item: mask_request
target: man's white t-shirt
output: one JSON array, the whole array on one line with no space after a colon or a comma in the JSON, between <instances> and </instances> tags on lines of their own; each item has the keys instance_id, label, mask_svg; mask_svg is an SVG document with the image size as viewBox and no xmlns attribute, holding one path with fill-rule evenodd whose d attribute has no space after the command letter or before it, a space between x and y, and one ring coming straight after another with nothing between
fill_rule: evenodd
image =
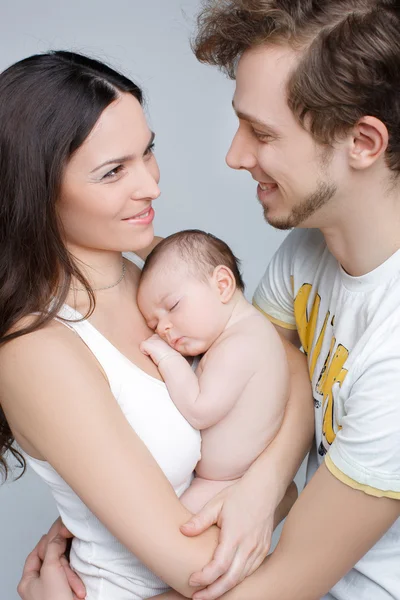
<instances>
[{"instance_id":1,"label":"man's white t-shirt","mask_svg":"<svg viewBox=\"0 0 400 600\"><path fill-rule=\"evenodd\" d=\"M307 482L323 461L332 474L345 484L374 496L386 496L400 501L400 250L372 272L360 277L349 276L328 249L320 230L294 230L288 236L273 258L254 295L254 303L273 322L280 326L298 331L302 346L307 356L315 407L315 447L309 457ZM324 600L400 600L400 518L387 533L327 595Z\"/></svg>"}]
</instances>

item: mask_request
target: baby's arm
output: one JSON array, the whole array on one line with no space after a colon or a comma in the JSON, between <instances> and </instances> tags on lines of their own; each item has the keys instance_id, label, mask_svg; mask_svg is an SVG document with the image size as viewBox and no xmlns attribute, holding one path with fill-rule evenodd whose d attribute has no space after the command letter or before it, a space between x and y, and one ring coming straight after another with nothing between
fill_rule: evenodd
<instances>
[{"instance_id":1,"label":"baby's arm","mask_svg":"<svg viewBox=\"0 0 400 600\"><path fill-rule=\"evenodd\" d=\"M178 409L193 427L202 430L214 425L226 416L236 403L253 374L255 370L254 365L248 354L240 348L246 348L251 340L236 336L228 338L218 347L212 350L212 354L206 362L202 374L198 378L184 357L170 347L159 336L155 335L141 345L142 351L149 355L157 365L166 384L171 397Z\"/></svg>"}]
</instances>

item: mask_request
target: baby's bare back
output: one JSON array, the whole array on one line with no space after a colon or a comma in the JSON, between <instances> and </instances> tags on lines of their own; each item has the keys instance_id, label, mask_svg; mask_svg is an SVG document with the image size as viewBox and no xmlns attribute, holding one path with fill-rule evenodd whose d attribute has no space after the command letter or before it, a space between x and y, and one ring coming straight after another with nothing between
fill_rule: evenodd
<instances>
[{"instance_id":1,"label":"baby's bare back","mask_svg":"<svg viewBox=\"0 0 400 600\"><path fill-rule=\"evenodd\" d=\"M223 335L209 350L200 363L197 372L200 382L203 377L218 379L218 373L224 372L224 379L217 388L215 400L218 404L218 388L225 383L229 388L237 390L237 399L232 408L222 420L202 432L202 457L196 468L197 475L205 479L220 480L232 480L242 476L253 462L274 438L281 424L288 396L288 370L285 352L281 340L273 325L250 304L242 319L227 328ZM227 378L226 374L230 361L234 367Z\"/></svg>"}]
</instances>

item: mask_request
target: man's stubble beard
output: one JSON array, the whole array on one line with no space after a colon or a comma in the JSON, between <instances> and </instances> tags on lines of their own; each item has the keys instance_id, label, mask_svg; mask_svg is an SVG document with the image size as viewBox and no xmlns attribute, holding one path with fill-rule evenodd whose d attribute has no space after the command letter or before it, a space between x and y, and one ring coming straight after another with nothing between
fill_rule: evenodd
<instances>
[{"instance_id":1,"label":"man's stubble beard","mask_svg":"<svg viewBox=\"0 0 400 600\"><path fill-rule=\"evenodd\" d=\"M297 206L293 208L291 213L287 218L279 219L269 219L267 207L263 209L265 220L273 227L280 230L287 230L298 227L313 215L318 210L329 202L335 195L337 191L337 186L332 183L320 182L316 190L309 196L305 199Z\"/></svg>"}]
</instances>

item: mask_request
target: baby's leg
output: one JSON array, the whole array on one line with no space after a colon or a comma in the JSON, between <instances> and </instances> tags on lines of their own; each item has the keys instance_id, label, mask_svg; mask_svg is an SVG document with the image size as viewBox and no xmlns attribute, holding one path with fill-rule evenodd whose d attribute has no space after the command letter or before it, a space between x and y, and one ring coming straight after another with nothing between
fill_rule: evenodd
<instances>
[{"instance_id":1,"label":"baby's leg","mask_svg":"<svg viewBox=\"0 0 400 600\"><path fill-rule=\"evenodd\" d=\"M198 513L205 504L225 488L238 481L238 479L221 481L204 479L196 476L190 486L179 499L188 510L194 514Z\"/></svg>"}]
</instances>

